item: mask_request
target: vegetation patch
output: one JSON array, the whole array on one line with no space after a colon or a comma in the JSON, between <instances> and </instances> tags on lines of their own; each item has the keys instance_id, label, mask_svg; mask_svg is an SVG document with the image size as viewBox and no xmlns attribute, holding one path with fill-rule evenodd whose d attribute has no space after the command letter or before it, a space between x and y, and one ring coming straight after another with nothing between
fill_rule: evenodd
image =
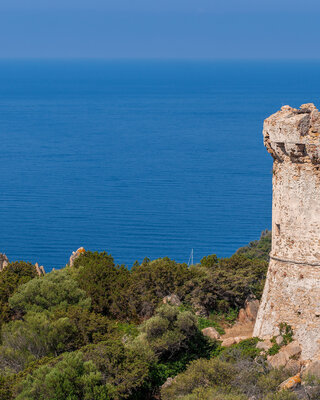
<instances>
[{"instance_id":1,"label":"vegetation patch","mask_svg":"<svg viewBox=\"0 0 320 400\"><path fill-rule=\"evenodd\" d=\"M191 399L242 400L254 395L265 400L276 385L286 378L284 373L274 376L259 358L259 352L256 348L257 339L250 339L224 349L219 341L209 339L200 332L207 327L214 327L220 334L224 334L222 327L233 323L248 296L261 297L267 269L265 257L254 258L251 254L241 251L229 258L219 259L215 254L204 257L199 264L190 267L166 258L136 262L131 270L122 265L117 265L110 254L87 251L80 255L73 266L39 277L32 264L23 262L11 263L0 274L0 400L120 400L161 399ZM283 324L285 340L290 340L290 330ZM169 378L173 379L171 386L160 388ZM162 304L165 297L169 299L177 304ZM265 247L258 245L261 253Z\"/></svg>"}]
</instances>

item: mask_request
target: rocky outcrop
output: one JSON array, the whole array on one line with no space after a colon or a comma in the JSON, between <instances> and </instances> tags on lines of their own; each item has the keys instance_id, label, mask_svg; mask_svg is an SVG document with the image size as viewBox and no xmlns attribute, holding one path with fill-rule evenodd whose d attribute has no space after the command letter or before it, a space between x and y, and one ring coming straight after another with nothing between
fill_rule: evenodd
<instances>
[{"instance_id":1,"label":"rocky outcrop","mask_svg":"<svg viewBox=\"0 0 320 400\"><path fill-rule=\"evenodd\" d=\"M239 311L239 314L236 323L230 328L225 328L225 334L221 337L222 341L222 346L227 347L246 339L252 338L253 329L259 306L259 301L255 297L251 296L245 302L245 307Z\"/></svg>"},{"instance_id":2,"label":"rocky outcrop","mask_svg":"<svg viewBox=\"0 0 320 400\"><path fill-rule=\"evenodd\" d=\"M314 361L309 363L304 370L302 376L305 380L308 377L313 377L320 380L320 360L316 360Z\"/></svg>"},{"instance_id":3,"label":"rocky outcrop","mask_svg":"<svg viewBox=\"0 0 320 400\"><path fill-rule=\"evenodd\" d=\"M163 298L163 300L162 300L164 304L170 304L176 306L180 306L182 304L179 298L176 294L171 294Z\"/></svg>"},{"instance_id":4,"label":"rocky outcrop","mask_svg":"<svg viewBox=\"0 0 320 400\"><path fill-rule=\"evenodd\" d=\"M233 345L234 344L240 343L242 341L251 338L251 336L233 336L235 337L221 338L223 339L221 345L224 347L229 347Z\"/></svg>"},{"instance_id":5,"label":"rocky outcrop","mask_svg":"<svg viewBox=\"0 0 320 400\"><path fill-rule=\"evenodd\" d=\"M267 358L268 364L273 368L279 368L284 367L288 369L300 369L301 362L299 361L301 353L301 347L297 341L294 341L285 346L281 347L278 353L274 355L269 355Z\"/></svg>"},{"instance_id":6,"label":"rocky outcrop","mask_svg":"<svg viewBox=\"0 0 320 400\"><path fill-rule=\"evenodd\" d=\"M245 307L239 311L238 320L240 323L253 322L256 320L258 312L259 306L259 300L258 300L254 297L249 297L245 302Z\"/></svg>"},{"instance_id":7,"label":"rocky outcrop","mask_svg":"<svg viewBox=\"0 0 320 400\"><path fill-rule=\"evenodd\" d=\"M294 376L289 378L285 381L281 383L280 388L280 390L291 390L298 386L301 382L300 373L298 373L298 374Z\"/></svg>"},{"instance_id":8,"label":"rocky outcrop","mask_svg":"<svg viewBox=\"0 0 320 400\"><path fill-rule=\"evenodd\" d=\"M6 255L2 253L0 253L0 271L1 271L6 268L6 267L9 263L9 261Z\"/></svg>"},{"instance_id":9,"label":"rocky outcrop","mask_svg":"<svg viewBox=\"0 0 320 400\"><path fill-rule=\"evenodd\" d=\"M205 336L210 338L211 339L218 340L220 337L220 335L217 330L213 327L208 327L203 329L202 330L202 334Z\"/></svg>"},{"instance_id":10,"label":"rocky outcrop","mask_svg":"<svg viewBox=\"0 0 320 400\"><path fill-rule=\"evenodd\" d=\"M4 270L9 264L9 261L6 255L2 253L0 253L0 272ZM45 275L45 270L43 266L39 266L38 263L35 263L34 266L35 269L39 277Z\"/></svg>"},{"instance_id":11,"label":"rocky outcrop","mask_svg":"<svg viewBox=\"0 0 320 400\"><path fill-rule=\"evenodd\" d=\"M69 266L72 267L73 267L75 261L81 254L85 253L85 249L82 247L80 247L77 251L73 251L70 257L69 262Z\"/></svg>"},{"instance_id":12,"label":"rocky outcrop","mask_svg":"<svg viewBox=\"0 0 320 400\"><path fill-rule=\"evenodd\" d=\"M270 340L266 340L264 341L259 341L256 346L256 348L265 352L267 352L273 345L271 341Z\"/></svg>"},{"instance_id":13,"label":"rocky outcrop","mask_svg":"<svg viewBox=\"0 0 320 400\"><path fill-rule=\"evenodd\" d=\"M38 275L38 276L42 276L45 275L45 270L43 266L39 266L38 263L34 263L36 264L34 266Z\"/></svg>"}]
</instances>

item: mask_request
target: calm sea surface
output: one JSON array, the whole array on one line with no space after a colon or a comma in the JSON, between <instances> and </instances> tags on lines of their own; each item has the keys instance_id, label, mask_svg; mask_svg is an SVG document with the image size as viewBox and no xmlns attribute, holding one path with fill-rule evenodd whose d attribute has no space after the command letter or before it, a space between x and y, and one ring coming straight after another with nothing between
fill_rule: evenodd
<instances>
[{"instance_id":1,"label":"calm sea surface","mask_svg":"<svg viewBox=\"0 0 320 400\"><path fill-rule=\"evenodd\" d=\"M230 255L239 247L260 236L260 232L271 225L271 158L263 147L261 130L264 118L286 104L297 106L308 101L319 105L320 87L320 64L313 62L276 62L98 61L0 61L0 252L5 252L11 260L23 259L43 264L47 270L65 265L72 251L81 246L91 250L108 250L118 262L131 266L135 260L168 256L180 262L187 262L193 247L195 261L206 255L214 253L221 257Z\"/></svg>"}]
</instances>

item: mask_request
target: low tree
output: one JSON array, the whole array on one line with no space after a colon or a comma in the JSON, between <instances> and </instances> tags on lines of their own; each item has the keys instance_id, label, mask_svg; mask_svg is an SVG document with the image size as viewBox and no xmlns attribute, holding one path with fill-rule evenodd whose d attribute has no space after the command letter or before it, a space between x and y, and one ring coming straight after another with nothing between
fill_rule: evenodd
<instances>
[{"instance_id":1,"label":"low tree","mask_svg":"<svg viewBox=\"0 0 320 400\"><path fill-rule=\"evenodd\" d=\"M200 264L190 268L193 274L192 279L185 283L186 300L194 306L198 310L209 313L210 311L227 312L232 308L238 308L243 307L245 301L249 295L253 295L260 299L263 289L268 265L266 261L255 259L251 260L241 255L234 255L229 258L219 259L217 263L215 258L210 260L206 257L202 259Z\"/></svg>"},{"instance_id":2,"label":"low tree","mask_svg":"<svg viewBox=\"0 0 320 400\"><path fill-rule=\"evenodd\" d=\"M138 393L143 386L148 376L149 372L150 360L153 356L147 349L135 347L135 348L125 346L120 340L113 339L83 348L84 358L93 362L101 374L104 384L110 388L112 392L111 399L125 399L135 394L139 397Z\"/></svg>"},{"instance_id":3,"label":"low tree","mask_svg":"<svg viewBox=\"0 0 320 400\"><path fill-rule=\"evenodd\" d=\"M71 305L77 305L80 307L87 309L90 307L90 300L87 296L84 290L80 289L78 283L72 276L72 272L66 268L59 271L54 271L46 275L40 279L34 279L18 288L14 294L9 300L9 304L14 311L24 312L31 311L40 312L46 310L52 310L56 308L66 309Z\"/></svg>"},{"instance_id":4,"label":"low tree","mask_svg":"<svg viewBox=\"0 0 320 400\"><path fill-rule=\"evenodd\" d=\"M75 276L80 288L84 290L91 299L93 311L110 317L122 319L131 319L135 317L135 312L134 308L129 300L130 292L130 272L123 266L116 266L112 257L105 252L101 253L95 252L84 252L75 262L74 266L77 270Z\"/></svg>"},{"instance_id":5,"label":"low tree","mask_svg":"<svg viewBox=\"0 0 320 400\"><path fill-rule=\"evenodd\" d=\"M103 382L102 376L92 361L85 361L82 352L66 353L61 361L54 363L45 365L37 369L23 380L18 386L16 390L18 393L14 400L44 400L48 399L61 400L77 400L81 399L86 400L105 400L111 398L109 388Z\"/></svg>"},{"instance_id":6,"label":"low tree","mask_svg":"<svg viewBox=\"0 0 320 400\"><path fill-rule=\"evenodd\" d=\"M141 318L148 318L152 316L155 310L160 304L165 296L175 293L182 301L186 295L184 283L192 278L192 274L186 264L180 264L166 257L152 261L147 260L140 265L135 265L131 271L131 281L130 290L132 294L132 302L134 302L137 313Z\"/></svg>"},{"instance_id":7,"label":"low tree","mask_svg":"<svg viewBox=\"0 0 320 400\"><path fill-rule=\"evenodd\" d=\"M2 346L0 346L0 368L4 371L18 372L22 370L31 362L46 356L56 356L61 353L73 349L73 338L78 335L76 328L68 318L60 318L53 321L49 312L40 312L42 313L28 312L25 316L23 320L12 321L3 327L2 336Z\"/></svg>"},{"instance_id":8,"label":"low tree","mask_svg":"<svg viewBox=\"0 0 320 400\"><path fill-rule=\"evenodd\" d=\"M37 277L37 273L33 264L20 261L18 262L9 263L7 267L2 271L0 273L0 328L2 323L10 320L13 316L12 310L10 308L8 301L9 298L20 286Z\"/></svg>"}]
</instances>

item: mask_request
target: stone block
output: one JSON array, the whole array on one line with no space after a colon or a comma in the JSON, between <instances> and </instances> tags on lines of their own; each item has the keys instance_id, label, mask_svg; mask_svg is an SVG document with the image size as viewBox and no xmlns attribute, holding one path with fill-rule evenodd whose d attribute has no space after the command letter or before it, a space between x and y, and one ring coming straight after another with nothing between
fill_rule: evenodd
<instances>
[{"instance_id":1,"label":"stone block","mask_svg":"<svg viewBox=\"0 0 320 400\"><path fill-rule=\"evenodd\" d=\"M294 376L289 378L283 382L281 383L279 388L282 390L289 390L293 389L302 383L301 382L300 374L298 374Z\"/></svg>"},{"instance_id":2,"label":"stone block","mask_svg":"<svg viewBox=\"0 0 320 400\"><path fill-rule=\"evenodd\" d=\"M209 339L214 339L216 340L220 338L220 335L214 327L208 327L203 329L202 330L202 334L205 336L211 338Z\"/></svg>"},{"instance_id":3,"label":"stone block","mask_svg":"<svg viewBox=\"0 0 320 400\"><path fill-rule=\"evenodd\" d=\"M256 346L256 348L261 350L268 351L272 346L272 344L270 340L267 339L263 341L259 341Z\"/></svg>"},{"instance_id":4,"label":"stone block","mask_svg":"<svg viewBox=\"0 0 320 400\"><path fill-rule=\"evenodd\" d=\"M288 358L285 353L281 352L278 353L272 356L268 356L267 359L269 365L273 368L278 369L282 367L285 367L289 359Z\"/></svg>"},{"instance_id":5,"label":"stone block","mask_svg":"<svg viewBox=\"0 0 320 400\"><path fill-rule=\"evenodd\" d=\"M234 337L229 337L231 338L227 338L222 341L222 346L225 347L229 347L234 344L236 343L236 341Z\"/></svg>"}]
</instances>

